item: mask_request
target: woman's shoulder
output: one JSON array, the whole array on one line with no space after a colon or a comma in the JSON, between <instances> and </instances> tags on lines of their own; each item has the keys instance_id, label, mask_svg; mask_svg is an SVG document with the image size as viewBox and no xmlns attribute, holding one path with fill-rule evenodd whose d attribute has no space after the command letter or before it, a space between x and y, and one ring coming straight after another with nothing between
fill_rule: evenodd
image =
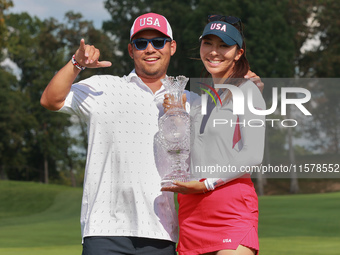
<instances>
[{"instance_id":1,"label":"woman's shoulder","mask_svg":"<svg viewBox=\"0 0 340 255\"><path fill-rule=\"evenodd\" d=\"M245 80L239 87L243 93L244 96L247 97L249 93L250 91L252 95L259 97L263 97L263 96L260 90L256 84L250 80Z\"/></svg>"},{"instance_id":2,"label":"woman's shoulder","mask_svg":"<svg viewBox=\"0 0 340 255\"><path fill-rule=\"evenodd\" d=\"M262 94L260 90L255 83L250 80L246 80L244 83L239 86L239 87L242 91L246 101L250 97L251 97L254 104L258 106L262 109L265 109L265 102Z\"/></svg>"},{"instance_id":3,"label":"woman's shoulder","mask_svg":"<svg viewBox=\"0 0 340 255\"><path fill-rule=\"evenodd\" d=\"M238 87L243 90L244 90L257 88L259 91L260 92L259 88L257 87L255 83L248 79L245 79L243 83Z\"/></svg>"}]
</instances>

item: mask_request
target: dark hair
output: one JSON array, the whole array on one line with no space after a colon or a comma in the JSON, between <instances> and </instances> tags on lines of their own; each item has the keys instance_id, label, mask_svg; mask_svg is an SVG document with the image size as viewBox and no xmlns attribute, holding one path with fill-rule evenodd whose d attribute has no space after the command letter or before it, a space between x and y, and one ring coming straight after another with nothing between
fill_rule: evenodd
<instances>
[{"instance_id":1,"label":"dark hair","mask_svg":"<svg viewBox=\"0 0 340 255\"><path fill-rule=\"evenodd\" d=\"M242 78L246 75L250 68L249 65L249 63L246 57L246 44L243 36L242 34L243 40L242 48L244 51L241 57L236 62L234 66L234 71L231 77L229 78ZM238 48L239 50L239 46L237 46Z\"/></svg>"}]
</instances>

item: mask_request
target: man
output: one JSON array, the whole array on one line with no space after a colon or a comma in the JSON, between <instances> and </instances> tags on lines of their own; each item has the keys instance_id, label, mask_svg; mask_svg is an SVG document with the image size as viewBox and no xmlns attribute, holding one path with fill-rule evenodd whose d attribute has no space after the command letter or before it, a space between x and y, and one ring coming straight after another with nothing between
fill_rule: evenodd
<instances>
[{"instance_id":1,"label":"man","mask_svg":"<svg viewBox=\"0 0 340 255\"><path fill-rule=\"evenodd\" d=\"M154 137L158 130L158 118L164 114L163 105L165 90L160 80L165 77L171 56L176 52L176 46L170 25L165 17L154 13L147 13L136 18L129 33L131 42L128 46L129 55L133 59L135 68L128 76L120 77L108 75L94 76L72 85L77 76L85 67L90 68L108 67L112 64L107 61L99 61L100 51L93 46L87 45L82 39L78 49L71 60L55 75L46 88L41 98L41 103L46 109L77 115L88 125L88 151L84 181L84 187L81 212L81 222L83 242L83 255L138 254L171 255L175 254L175 246L178 236L177 217L172 193L160 191L162 169L156 161L160 157L154 145ZM165 163L162 168L167 168Z\"/></svg>"},{"instance_id":2,"label":"man","mask_svg":"<svg viewBox=\"0 0 340 255\"><path fill-rule=\"evenodd\" d=\"M82 67L92 68L107 67L112 63L105 61L98 61L100 54L99 50L81 40L80 45L73 58L55 75L46 88L41 99L41 104L48 109L78 115L88 124L88 152L84 182L84 187L81 216L84 255L93 254L99 255L118 254L175 254L175 244L178 230L176 213L172 194L160 191L161 178L156 166L153 142L154 136L158 130L158 119L163 112L162 107L165 91L160 80L165 77L170 58L176 52L176 43L173 39L171 27L165 17L151 12L137 18L132 26L130 36L131 42L128 46L130 57L134 60L135 68L128 76L120 77L105 75L92 77L72 85Z\"/></svg>"}]
</instances>

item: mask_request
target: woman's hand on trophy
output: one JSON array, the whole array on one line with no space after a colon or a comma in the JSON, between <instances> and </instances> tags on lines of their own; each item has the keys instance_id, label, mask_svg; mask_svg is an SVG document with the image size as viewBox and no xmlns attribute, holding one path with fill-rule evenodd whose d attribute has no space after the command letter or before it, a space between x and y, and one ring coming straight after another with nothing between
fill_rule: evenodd
<instances>
[{"instance_id":1,"label":"woman's hand on trophy","mask_svg":"<svg viewBox=\"0 0 340 255\"><path fill-rule=\"evenodd\" d=\"M168 94L166 94L165 93L164 98L163 104L164 110L165 113L172 108L176 107L171 103L172 101L172 96ZM186 100L187 102L186 94L183 94L182 97L182 105L185 110L186 108Z\"/></svg>"},{"instance_id":2,"label":"woman's hand on trophy","mask_svg":"<svg viewBox=\"0 0 340 255\"><path fill-rule=\"evenodd\" d=\"M208 191L204 183L204 182L195 181L185 182L173 181L174 186L168 187L164 187L160 190L163 191L167 191L179 193L184 194L190 194L201 193L199 194L205 193Z\"/></svg>"}]
</instances>

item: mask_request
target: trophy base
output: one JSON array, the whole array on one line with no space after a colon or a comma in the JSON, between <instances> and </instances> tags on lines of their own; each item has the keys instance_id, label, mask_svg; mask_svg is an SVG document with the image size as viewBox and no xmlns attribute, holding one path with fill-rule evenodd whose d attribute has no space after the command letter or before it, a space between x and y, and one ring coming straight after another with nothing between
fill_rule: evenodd
<instances>
[{"instance_id":1,"label":"trophy base","mask_svg":"<svg viewBox=\"0 0 340 255\"><path fill-rule=\"evenodd\" d=\"M161 183L161 187L175 187L177 186L173 184L174 181L187 182L189 181L189 176L184 175L182 176L166 176L162 179Z\"/></svg>"}]
</instances>

